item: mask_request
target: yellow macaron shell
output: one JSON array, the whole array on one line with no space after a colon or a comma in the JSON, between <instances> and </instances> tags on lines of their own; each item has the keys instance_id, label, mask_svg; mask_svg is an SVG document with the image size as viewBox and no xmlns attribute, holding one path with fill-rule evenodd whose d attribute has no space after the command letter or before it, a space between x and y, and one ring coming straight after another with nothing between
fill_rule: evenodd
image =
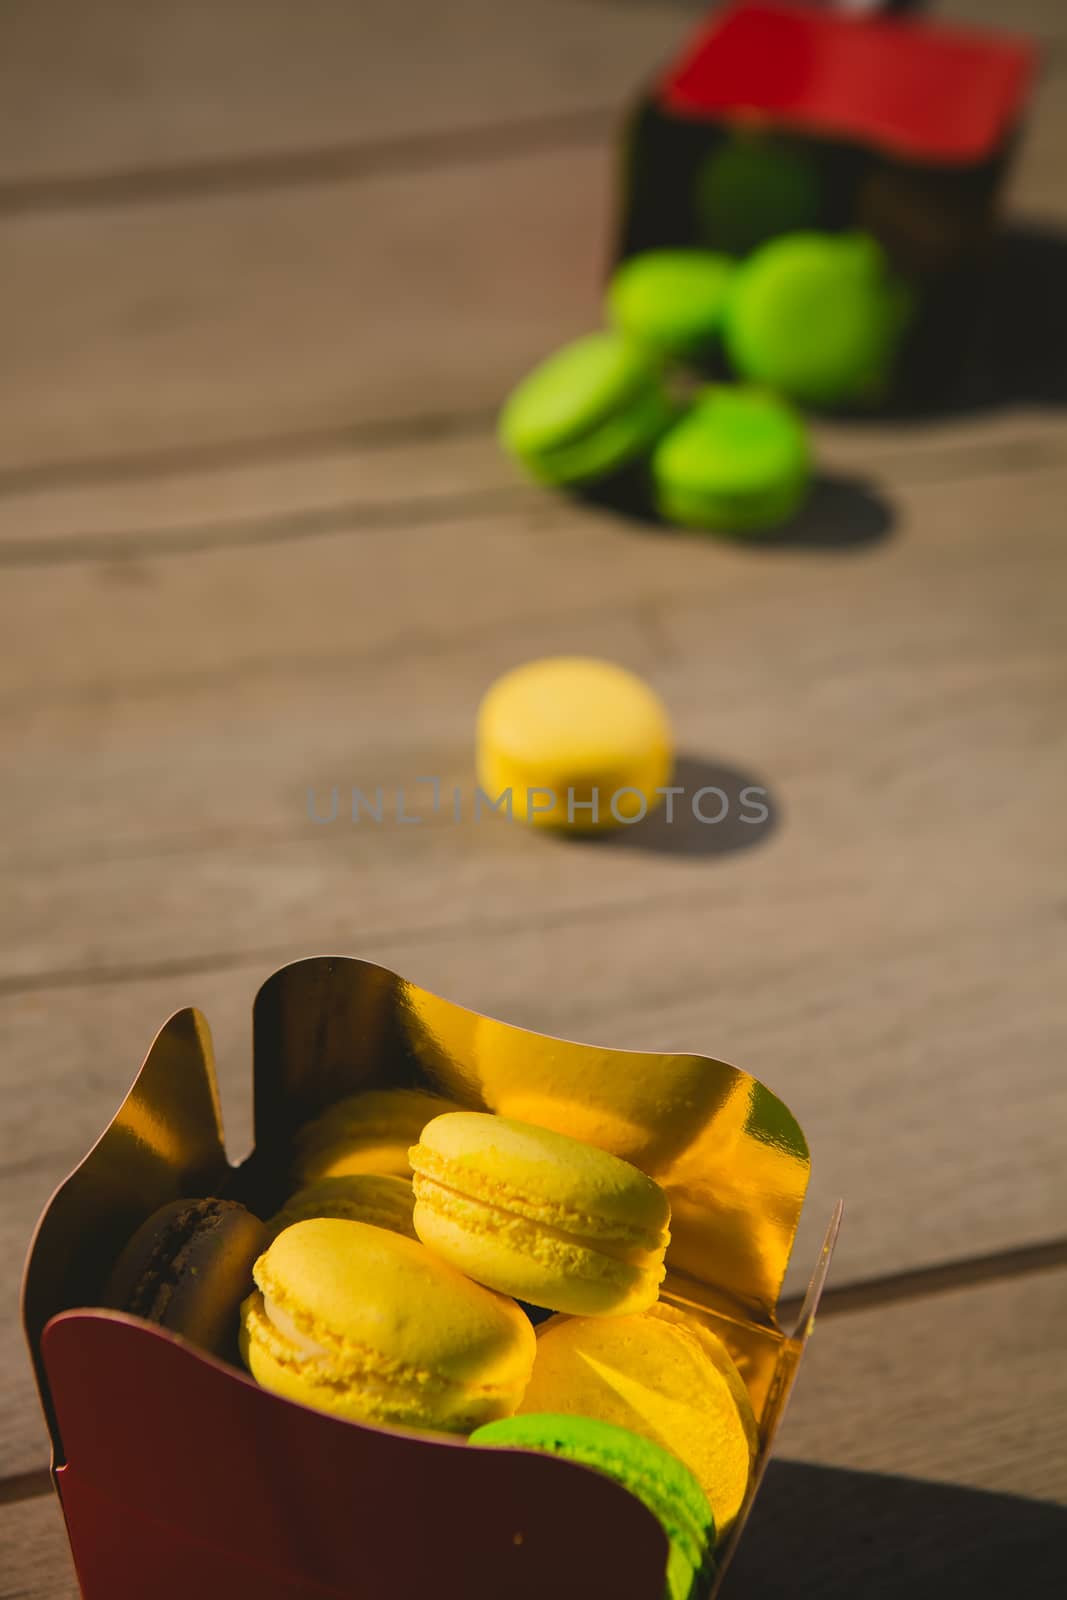
<instances>
[{"instance_id":1,"label":"yellow macaron shell","mask_svg":"<svg viewBox=\"0 0 1067 1600\"><path fill-rule=\"evenodd\" d=\"M705 1326L662 1302L642 1316L615 1318L556 1317L538 1328L536 1365L519 1411L523 1413L552 1412L591 1417L625 1427L669 1449L692 1470L707 1494L720 1538L736 1518L747 1491L758 1446L758 1429L747 1390L725 1347Z\"/></svg>"},{"instance_id":2,"label":"yellow macaron shell","mask_svg":"<svg viewBox=\"0 0 1067 1600\"><path fill-rule=\"evenodd\" d=\"M489 688L478 711L477 756L479 784L493 802L510 789L512 816L538 825L588 830L618 826L654 808L662 799L655 790L669 784L673 766L673 741L667 713L658 696L635 675L613 663L585 657L559 657L530 662L507 673ZM588 807L597 790L597 817Z\"/></svg>"},{"instance_id":3,"label":"yellow macaron shell","mask_svg":"<svg viewBox=\"0 0 1067 1600\"><path fill-rule=\"evenodd\" d=\"M410 1177L407 1151L419 1137L424 1124L445 1110L455 1109L454 1103L421 1089L368 1089L343 1098L298 1131L295 1143L294 1178L301 1184L360 1173L374 1173Z\"/></svg>"},{"instance_id":4,"label":"yellow macaron shell","mask_svg":"<svg viewBox=\"0 0 1067 1600\"><path fill-rule=\"evenodd\" d=\"M413 1224L420 1239L452 1265L486 1286L548 1308L596 1316L624 1315L654 1304L663 1278L670 1212L666 1193L641 1171L622 1160L558 1132L481 1112L443 1114L427 1125L411 1154L416 1202Z\"/></svg>"},{"instance_id":5,"label":"yellow macaron shell","mask_svg":"<svg viewBox=\"0 0 1067 1600\"><path fill-rule=\"evenodd\" d=\"M357 1421L461 1433L516 1411L529 1378L535 1351L534 1329L515 1303L476 1284L415 1241L361 1222L331 1218L301 1221L281 1233L257 1262L253 1274L257 1288L242 1306L241 1353L252 1375L264 1386L288 1398Z\"/></svg>"},{"instance_id":6,"label":"yellow macaron shell","mask_svg":"<svg viewBox=\"0 0 1067 1600\"><path fill-rule=\"evenodd\" d=\"M414 1196L410 1180L398 1176L373 1173L358 1173L321 1179L302 1188L289 1198L268 1224L272 1238L299 1221L330 1217L356 1221L387 1229L415 1238L412 1219Z\"/></svg>"}]
</instances>

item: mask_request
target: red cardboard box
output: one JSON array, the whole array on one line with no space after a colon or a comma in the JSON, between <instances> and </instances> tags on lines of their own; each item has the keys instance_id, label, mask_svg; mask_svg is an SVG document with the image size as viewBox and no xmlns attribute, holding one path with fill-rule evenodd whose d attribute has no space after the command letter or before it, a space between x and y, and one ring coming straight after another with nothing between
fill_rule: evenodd
<instances>
[{"instance_id":1,"label":"red cardboard box","mask_svg":"<svg viewBox=\"0 0 1067 1600\"><path fill-rule=\"evenodd\" d=\"M54 1475L85 1600L222 1600L254 1593L258 1600L322 1600L326 1597L465 1600L590 1600L662 1600L667 1542L653 1515L611 1480L551 1456L475 1449L456 1439L365 1426L317 1412L261 1389L246 1374L138 1318L94 1308L94 1297L125 1239L157 1207L180 1196L226 1195L268 1217L280 1201L296 1126L336 1099L361 1087L425 1083L474 1108L512 1111L521 1097L531 1121L579 1123L584 1137L629 1155L666 1186L674 1212L664 1298L720 1333L742 1370L759 1420L761 1446L751 1505L811 1327L839 1221L836 1213L800 1321L789 1333L778 1327L777 1304L810 1166L803 1134L783 1104L747 1074L709 1058L606 1050L560 1041L479 1017L366 962L318 957L283 969L262 987L254 1007L255 1151L239 1168L226 1161L209 1033L196 1010L180 1011L163 1026L115 1120L51 1200L38 1224L23 1282L24 1323L52 1442ZM720 1557L717 1585L742 1527L747 1506Z\"/></svg>"},{"instance_id":2,"label":"red cardboard box","mask_svg":"<svg viewBox=\"0 0 1067 1600\"><path fill-rule=\"evenodd\" d=\"M714 13L644 95L627 123L623 163L623 199L616 258L662 246L696 245L742 255L767 238L798 229L862 228L875 234L912 288L919 311L897 385L901 395L928 398L952 387L980 295L980 272L1002 185L1018 142L1035 63L1028 41L893 17L860 17L804 5L745 0Z\"/></svg>"}]
</instances>

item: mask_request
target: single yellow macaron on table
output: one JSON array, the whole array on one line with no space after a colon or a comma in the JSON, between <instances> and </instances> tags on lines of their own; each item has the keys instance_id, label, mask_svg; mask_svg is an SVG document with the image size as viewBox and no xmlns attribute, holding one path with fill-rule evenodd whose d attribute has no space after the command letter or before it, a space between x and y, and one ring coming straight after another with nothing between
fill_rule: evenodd
<instances>
[{"instance_id":1,"label":"single yellow macaron on table","mask_svg":"<svg viewBox=\"0 0 1067 1600\"><path fill-rule=\"evenodd\" d=\"M673 739L667 711L656 693L631 672L611 662L580 656L565 656L529 662L508 672L492 685L481 702L477 722L478 781L493 803L507 795L509 815L537 826L582 831L612 828L637 821L659 804L673 770Z\"/></svg>"}]
</instances>

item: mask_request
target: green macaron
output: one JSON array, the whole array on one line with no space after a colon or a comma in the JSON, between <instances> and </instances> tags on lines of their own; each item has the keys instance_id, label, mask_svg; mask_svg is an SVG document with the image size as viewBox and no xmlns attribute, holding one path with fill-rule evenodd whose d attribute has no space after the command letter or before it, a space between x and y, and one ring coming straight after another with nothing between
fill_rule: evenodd
<instances>
[{"instance_id":1,"label":"green macaron","mask_svg":"<svg viewBox=\"0 0 1067 1600\"><path fill-rule=\"evenodd\" d=\"M707 355L717 343L735 265L729 257L715 252L681 248L644 251L623 261L612 276L606 294L607 314L616 327L668 357L697 358Z\"/></svg>"},{"instance_id":2,"label":"green macaron","mask_svg":"<svg viewBox=\"0 0 1067 1600\"><path fill-rule=\"evenodd\" d=\"M504 1418L485 1425L470 1435L470 1444L548 1452L610 1476L642 1501L659 1520L669 1540L666 1600L694 1600L708 1576L715 1532L711 1510L701 1485L682 1461L662 1447L619 1426L583 1417L538 1413Z\"/></svg>"},{"instance_id":3,"label":"green macaron","mask_svg":"<svg viewBox=\"0 0 1067 1600\"><path fill-rule=\"evenodd\" d=\"M816 226L823 203L823 181L818 160L810 150L779 134L755 129L739 129L726 136L701 162L695 174L692 197L694 221L701 244L742 256L772 238L790 231Z\"/></svg>"},{"instance_id":4,"label":"green macaron","mask_svg":"<svg viewBox=\"0 0 1067 1600\"><path fill-rule=\"evenodd\" d=\"M785 235L762 246L746 260L734 279L725 318L724 339L728 355L739 376L774 388L800 403L833 407L877 401L887 386L907 311L907 298L899 282L892 277L882 247L863 233L833 234L806 232Z\"/></svg>"},{"instance_id":5,"label":"green macaron","mask_svg":"<svg viewBox=\"0 0 1067 1600\"><path fill-rule=\"evenodd\" d=\"M673 410L658 357L639 342L612 330L585 336L554 353L527 375L510 394L499 417L500 443L539 481L556 486L580 485L608 477L644 455L672 418Z\"/></svg>"},{"instance_id":6,"label":"green macaron","mask_svg":"<svg viewBox=\"0 0 1067 1600\"><path fill-rule=\"evenodd\" d=\"M715 385L700 392L690 409L663 435L652 454L650 467L656 511L666 520L686 527L724 533L749 534L767 530L787 520L800 505L810 484L810 455L805 425L789 405L771 392L745 386Z\"/></svg>"}]
</instances>

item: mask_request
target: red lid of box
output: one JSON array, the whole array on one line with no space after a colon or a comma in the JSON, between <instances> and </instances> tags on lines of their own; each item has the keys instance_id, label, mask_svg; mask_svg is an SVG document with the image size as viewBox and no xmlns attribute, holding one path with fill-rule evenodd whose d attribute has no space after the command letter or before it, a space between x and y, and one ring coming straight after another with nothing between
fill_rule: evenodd
<instances>
[{"instance_id":1,"label":"red lid of box","mask_svg":"<svg viewBox=\"0 0 1067 1600\"><path fill-rule=\"evenodd\" d=\"M1027 40L889 18L855 18L809 7L748 1L715 16L660 82L659 103L674 114L697 118L747 114L792 128L876 146L910 158L956 164L982 160L992 153L1019 117L1029 89L1035 52Z\"/></svg>"}]
</instances>

